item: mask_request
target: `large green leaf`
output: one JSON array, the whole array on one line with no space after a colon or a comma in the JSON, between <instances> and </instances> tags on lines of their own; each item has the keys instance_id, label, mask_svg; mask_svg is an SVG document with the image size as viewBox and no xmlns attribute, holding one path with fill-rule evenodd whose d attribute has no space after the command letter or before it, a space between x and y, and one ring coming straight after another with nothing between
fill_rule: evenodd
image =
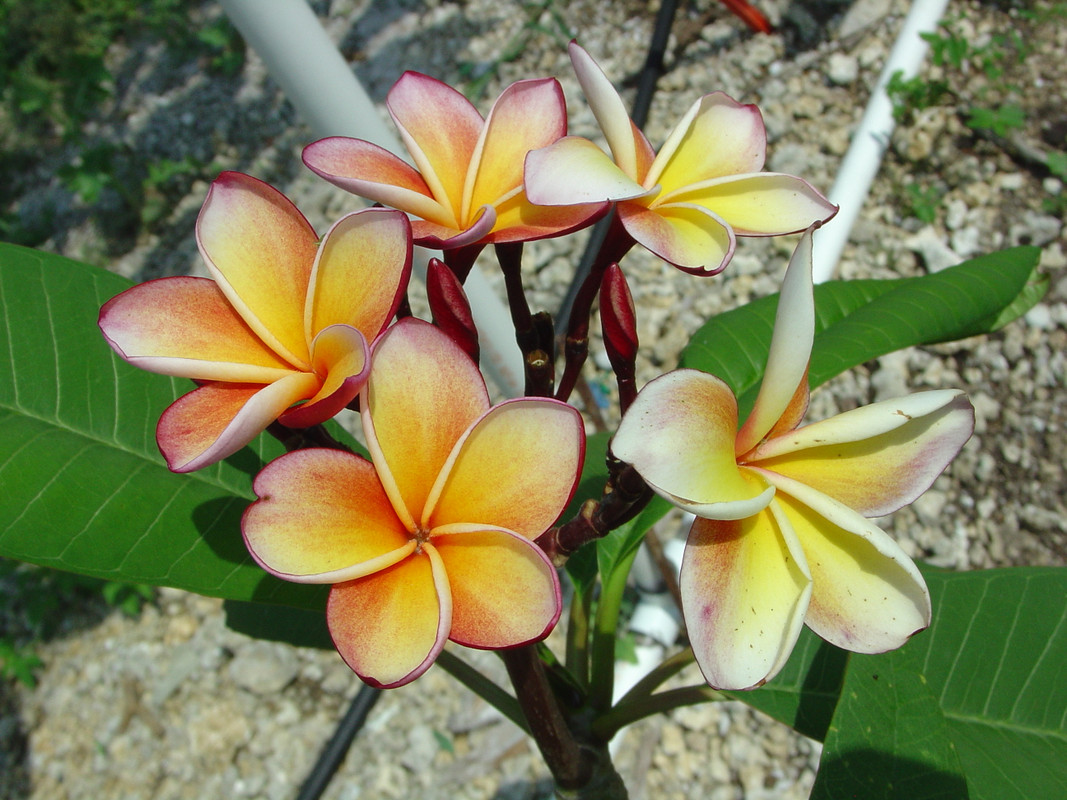
<instances>
[{"instance_id":1,"label":"large green leaf","mask_svg":"<svg viewBox=\"0 0 1067 800\"><path fill-rule=\"evenodd\" d=\"M325 598L323 589L284 583L265 574L248 556L240 536L240 516L252 498L251 479L264 463L281 452L281 446L266 436L221 464L185 476L168 471L156 447L154 433L159 414L178 396L191 388L189 382L143 373L114 356L95 325L100 304L132 284L108 272L53 255L9 245L0 245L0 308L4 312L0 351L8 356L0 388L0 556L100 577L178 587L207 595L320 608Z\"/></svg>"}]
</instances>

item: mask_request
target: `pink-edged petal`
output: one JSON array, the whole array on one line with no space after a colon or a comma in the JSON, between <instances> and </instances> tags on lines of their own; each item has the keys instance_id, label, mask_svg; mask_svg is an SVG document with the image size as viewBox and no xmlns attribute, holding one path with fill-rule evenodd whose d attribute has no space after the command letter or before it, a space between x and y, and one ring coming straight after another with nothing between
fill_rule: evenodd
<instances>
[{"instance_id":1,"label":"pink-edged petal","mask_svg":"<svg viewBox=\"0 0 1067 800\"><path fill-rule=\"evenodd\" d=\"M859 408L771 439L757 449L748 460L754 466L773 471L808 485L866 516L883 516L911 502L927 489L955 456L973 432L974 409L963 394L952 389L920 393Z\"/></svg>"},{"instance_id":2,"label":"pink-edged petal","mask_svg":"<svg viewBox=\"0 0 1067 800\"><path fill-rule=\"evenodd\" d=\"M310 281L305 319L307 340L311 341L327 326L338 324L348 325L360 330L369 342L375 339L396 311L411 270L411 229L406 216L399 212L380 209L368 209L344 216L333 225L322 241Z\"/></svg>"},{"instance_id":3,"label":"pink-edged petal","mask_svg":"<svg viewBox=\"0 0 1067 800\"><path fill-rule=\"evenodd\" d=\"M778 476L770 476L780 488L775 501L783 510L803 548L811 571L813 591L806 622L815 633L836 646L855 652L876 653L900 647L915 633L927 627L931 619L930 597L923 578L911 560L886 533L856 512L804 485Z\"/></svg>"},{"instance_id":4,"label":"pink-edged petal","mask_svg":"<svg viewBox=\"0 0 1067 800\"><path fill-rule=\"evenodd\" d=\"M290 406L314 394L320 383L313 374L294 373L266 386L215 382L207 384L181 397L164 411L157 426L157 443L171 470L175 472L189 472L219 461L245 446Z\"/></svg>"},{"instance_id":5,"label":"pink-edged petal","mask_svg":"<svg viewBox=\"0 0 1067 800\"><path fill-rule=\"evenodd\" d=\"M402 518L411 530L420 519L425 503L439 473L460 437L489 407L487 391L477 366L447 335L428 323L409 316L391 327L375 343L371 374L361 396L361 414L368 447L386 490Z\"/></svg>"},{"instance_id":6,"label":"pink-edged petal","mask_svg":"<svg viewBox=\"0 0 1067 800\"><path fill-rule=\"evenodd\" d=\"M751 412L738 434L735 447L737 456L743 455L760 442L791 406L801 381L806 380L808 363L814 336L815 317L812 276L812 233L809 229L799 242L788 265L780 293L767 364L758 395Z\"/></svg>"},{"instance_id":7,"label":"pink-edged petal","mask_svg":"<svg viewBox=\"0 0 1067 800\"><path fill-rule=\"evenodd\" d=\"M584 426L580 415L572 406L549 399L515 399L495 406L479 419L457 443L426 501L421 524L426 528L453 522L479 523L506 528L531 539L538 536L554 523L569 501L581 472L584 453Z\"/></svg>"},{"instance_id":8,"label":"pink-edged petal","mask_svg":"<svg viewBox=\"0 0 1067 800\"><path fill-rule=\"evenodd\" d=\"M497 221L495 209L484 205L470 226L463 230L452 228L421 220L412 220L412 228L414 243L426 248L442 250L452 250L477 244L485 241L495 226Z\"/></svg>"},{"instance_id":9,"label":"pink-edged petal","mask_svg":"<svg viewBox=\"0 0 1067 800\"><path fill-rule=\"evenodd\" d=\"M236 172L225 172L212 183L196 224L197 242L209 270L232 305L264 343L295 366L306 369L309 356L304 331L303 319L308 282L318 247L318 237L306 219L284 195L264 182Z\"/></svg>"},{"instance_id":10,"label":"pink-edged petal","mask_svg":"<svg viewBox=\"0 0 1067 800\"><path fill-rule=\"evenodd\" d=\"M555 569L543 551L528 541L509 531L487 529L432 537L433 546L440 555L448 577L453 603L451 639L462 645L484 649L509 648L540 640L548 634L557 622L561 611L560 585Z\"/></svg>"},{"instance_id":11,"label":"pink-edged petal","mask_svg":"<svg viewBox=\"0 0 1067 800\"><path fill-rule=\"evenodd\" d=\"M482 134L472 158L466 184L461 219L467 219L471 212L484 205L495 206L523 185L523 161L529 151L550 145L567 133L566 110L561 87L554 78L521 80L508 86L496 101L486 119Z\"/></svg>"},{"instance_id":12,"label":"pink-edged petal","mask_svg":"<svg viewBox=\"0 0 1067 800\"><path fill-rule=\"evenodd\" d=\"M376 573L356 580L335 585L330 594L326 610L328 626L336 648L346 663L368 684L381 688L390 688L408 683L424 673L444 647L451 626L452 604L447 577L439 556L431 545L425 545L422 551Z\"/></svg>"},{"instance_id":13,"label":"pink-edged petal","mask_svg":"<svg viewBox=\"0 0 1067 800\"><path fill-rule=\"evenodd\" d=\"M569 46L569 54L578 80L608 144L615 162L629 178L639 183L643 182L647 166L652 161L652 150L645 137L633 124L620 96L608 78L588 53L573 40Z\"/></svg>"},{"instance_id":14,"label":"pink-edged petal","mask_svg":"<svg viewBox=\"0 0 1067 800\"><path fill-rule=\"evenodd\" d=\"M372 201L450 226L456 226L455 210L442 198L443 203L436 198L418 171L384 148L366 141L344 137L330 137L315 142L305 147L302 157L306 166L325 180L349 192Z\"/></svg>"},{"instance_id":15,"label":"pink-edged petal","mask_svg":"<svg viewBox=\"0 0 1067 800\"><path fill-rule=\"evenodd\" d=\"M99 325L107 341L120 356L135 366L153 372L180 377L237 382L269 383L292 373L294 368L268 348L248 327L212 280L194 277L172 277L150 281L133 287L108 301L100 310Z\"/></svg>"},{"instance_id":16,"label":"pink-edged petal","mask_svg":"<svg viewBox=\"0 0 1067 800\"><path fill-rule=\"evenodd\" d=\"M736 244L733 231L715 214L702 207L691 204L673 204L646 208L637 201L625 201L616 206L620 221L633 239L656 255L684 271L697 275L712 275L721 271L732 257Z\"/></svg>"},{"instance_id":17,"label":"pink-edged petal","mask_svg":"<svg viewBox=\"0 0 1067 800\"><path fill-rule=\"evenodd\" d=\"M457 222L462 223L458 216L462 207L467 173L484 126L483 118L469 101L459 92L434 78L410 71L404 73L388 93L386 104L417 167L435 197L457 214Z\"/></svg>"},{"instance_id":18,"label":"pink-edged petal","mask_svg":"<svg viewBox=\"0 0 1067 800\"><path fill-rule=\"evenodd\" d=\"M624 200L645 196L655 191L633 180L598 147L589 140L569 135L546 147L528 152L525 161L525 189L528 199L534 204L548 206L566 206L574 204Z\"/></svg>"},{"instance_id":19,"label":"pink-edged petal","mask_svg":"<svg viewBox=\"0 0 1067 800\"><path fill-rule=\"evenodd\" d=\"M720 91L703 97L694 104L672 132L660 150L643 183L647 186L661 183L664 196L697 182L745 173L759 172L763 166L766 149L766 134L761 115L756 105L741 105Z\"/></svg>"},{"instance_id":20,"label":"pink-edged petal","mask_svg":"<svg viewBox=\"0 0 1067 800\"><path fill-rule=\"evenodd\" d=\"M242 531L248 551L264 569L286 580L305 583L339 583L376 572L401 560L414 550L415 543L398 519L370 462L353 454L334 449L306 449L286 454L267 465L256 478L252 487L260 499L249 507L242 519Z\"/></svg>"},{"instance_id":21,"label":"pink-edged petal","mask_svg":"<svg viewBox=\"0 0 1067 800\"><path fill-rule=\"evenodd\" d=\"M755 514L768 505L773 495L773 488L749 471L739 469L735 460L733 446L737 422L737 405L731 390L718 378L696 370L682 369L659 376L644 387L626 413L611 443L611 452L619 459L632 465L653 490L674 504L696 515L719 519L740 519Z\"/></svg>"},{"instance_id":22,"label":"pink-edged petal","mask_svg":"<svg viewBox=\"0 0 1067 800\"><path fill-rule=\"evenodd\" d=\"M321 385L317 393L304 403L289 410L280 417L282 424L292 427L307 427L325 422L335 416L356 398L369 376L370 364L369 346L361 331L346 325L333 325L324 329L315 337L312 347L312 360L315 374L321 379Z\"/></svg>"},{"instance_id":23,"label":"pink-edged petal","mask_svg":"<svg viewBox=\"0 0 1067 800\"><path fill-rule=\"evenodd\" d=\"M770 680L785 665L802 627L813 588L804 555L786 519L774 503L753 517L734 521L695 520L685 547L680 576L683 614L696 660L708 684L719 689L737 690L755 688Z\"/></svg>"},{"instance_id":24,"label":"pink-edged petal","mask_svg":"<svg viewBox=\"0 0 1067 800\"><path fill-rule=\"evenodd\" d=\"M496 207L496 223L493 231L484 238L487 243L500 243L536 240L542 238L559 236L589 225L610 209L610 202L564 206L539 206L530 203L521 191Z\"/></svg>"},{"instance_id":25,"label":"pink-edged petal","mask_svg":"<svg viewBox=\"0 0 1067 800\"><path fill-rule=\"evenodd\" d=\"M800 232L815 223L828 221L837 213L838 207L827 199L807 181L794 176L775 173L757 173L724 178L665 191L658 201L692 203L709 209L726 221L739 235L754 236L770 236Z\"/></svg>"}]
</instances>

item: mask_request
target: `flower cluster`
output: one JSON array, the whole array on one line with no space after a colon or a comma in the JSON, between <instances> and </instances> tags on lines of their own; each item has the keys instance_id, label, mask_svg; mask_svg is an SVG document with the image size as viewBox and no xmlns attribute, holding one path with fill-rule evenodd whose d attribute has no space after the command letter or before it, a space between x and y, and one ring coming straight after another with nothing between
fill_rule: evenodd
<instances>
[{"instance_id":1,"label":"flower cluster","mask_svg":"<svg viewBox=\"0 0 1067 800\"><path fill-rule=\"evenodd\" d=\"M262 432L319 426L346 408L358 411L367 455L337 446L297 449L268 464L253 482L257 498L243 518L244 541L255 562L283 580L332 585L325 615L337 649L356 674L374 686L399 686L425 673L447 642L500 650L540 641L560 619L561 592L548 541L581 476L585 446L583 418L566 400L581 365L588 310L600 292L608 347L625 413L612 445L615 462L629 465L651 489L696 515L682 569L683 609L696 658L713 687L746 688L764 683L782 667L804 621L833 644L862 653L893 648L929 623L930 602L919 571L887 535L867 520L911 501L931 483L971 433L971 408L957 392L927 392L800 428L807 403L806 368L815 326L810 269L811 232L837 211L823 195L799 177L763 172L767 140L760 112L716 92L700 98L656 152L627 114L620 97L588 53L572 42L570 59L611 152L568 132L563 92L555 79L522 80L506 88L485 118L457 91L430 77L408 72L392 88L386 101L413 164L363 140L332 136L306 147L303 162L325 180L383 206L344 215L321 237L283 194L250 176L226 172L212 184L196 224L197 242L212 278L169 277L133 287L104 305L98 322L110 346L131 364L198 384L161 414L156 438L169 467L177 473L200 469L229 456ZM785 279L765 380L754 409L739 431L736 399L719 378L691 370L673 371L635 390L636 313L618 260L636 243L684 271L707 276L727 267L739 236L768 236L805 231ZM564 377L554 388L552 327L529 312L518 276L518 243L577 231L609 213L617 219L571 324ZM461 283L476 254L489 244L497 246L520 346L527 358L529 396L492 405L476 362L478 343ZM442 250L426 278L435 325L411 317L406 300L414 243ZM636 512L629 506L605 524L608 529Z\"/></svg>"}]
</instances>

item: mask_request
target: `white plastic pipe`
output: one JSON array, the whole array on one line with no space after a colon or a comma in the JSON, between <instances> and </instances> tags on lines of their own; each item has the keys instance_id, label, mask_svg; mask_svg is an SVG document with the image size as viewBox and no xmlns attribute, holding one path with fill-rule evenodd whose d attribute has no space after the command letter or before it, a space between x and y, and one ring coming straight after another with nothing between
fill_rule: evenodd
<instances>
[{"instance_id":1,"label":"white plastic pipe","mask_svg":"<svg viewBox=\"0 0 1067 800\"><path fill-rule=\"evenodd\" d=\"M843 161L829 195L830 200L840 206L837 216L820 231L814 253L813 277L817 284L833 278L842 252L876 175L895 126L891 101L885 88L894 73L900 71L906 80L917 73L926 53L927 44L919 34L934 31L946 8L948 0L913 0L910 10L875 87Z\"/></svg>"},{"instance_id":2,"label":"white plastic pipe","mask_svg":"<svg viewBox=\"0 0 1067 800\"><path fill-rule=\"evenodd\" d=\"M406 152L393 131L381 118L374 104L305 0L221 0L221 5L245 40L264 61L270 74L317 137L342 135L368 140L406 159ZM479 332L483 369L504 393L510 396L521 395L523 384L522 357L515 341L509 312L500 298L494 293L478 270L473 269L464 285ZM416 273L425 276L426 251L416 248Z\"/></svg>"}]
</instances>

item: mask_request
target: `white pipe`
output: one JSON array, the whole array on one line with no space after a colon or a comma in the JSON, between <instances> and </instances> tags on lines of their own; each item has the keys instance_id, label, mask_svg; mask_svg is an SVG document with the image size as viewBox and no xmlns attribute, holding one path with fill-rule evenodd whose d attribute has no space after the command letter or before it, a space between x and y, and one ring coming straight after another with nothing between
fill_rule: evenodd
<instances>
[{"instance_id":1,"label":"white pipe","mask_svg":"<svg viewBox=\"0 0 1067 800\"><path fill-rule=\"evenodd\" d=\"M949 0L913 0L910 10L876 85L873 89L866 109L840 167L828 198L841 207L837 216L820 231L814 255L813 277L817 284L833 278L838 261L878 170L895 126L892 103L885 88L894 73L900 70L906 80L917 73L927 50L927 44L919 34L935 31Z\"/></svg>"},{"instance_id":2,"label":"white pipe","mask_svg":"<svg viewBox=\"0 0 1067 800\"><path fill-rule=\"evenodd\" d=\"M406 152L393 131L385 124L371 100L305 0L221 0L221 5L245 40L264 61L270 74L318 138L335 135L351 136L372 142L406 159ZM478 270L473 269L464 285L479 332L483 368L502 391L509 396L521 395L523 383L521 355L515 340L509 312ZM425 275L426 250L416 249L416 273Z\"/></svg>"}]
</instances>

